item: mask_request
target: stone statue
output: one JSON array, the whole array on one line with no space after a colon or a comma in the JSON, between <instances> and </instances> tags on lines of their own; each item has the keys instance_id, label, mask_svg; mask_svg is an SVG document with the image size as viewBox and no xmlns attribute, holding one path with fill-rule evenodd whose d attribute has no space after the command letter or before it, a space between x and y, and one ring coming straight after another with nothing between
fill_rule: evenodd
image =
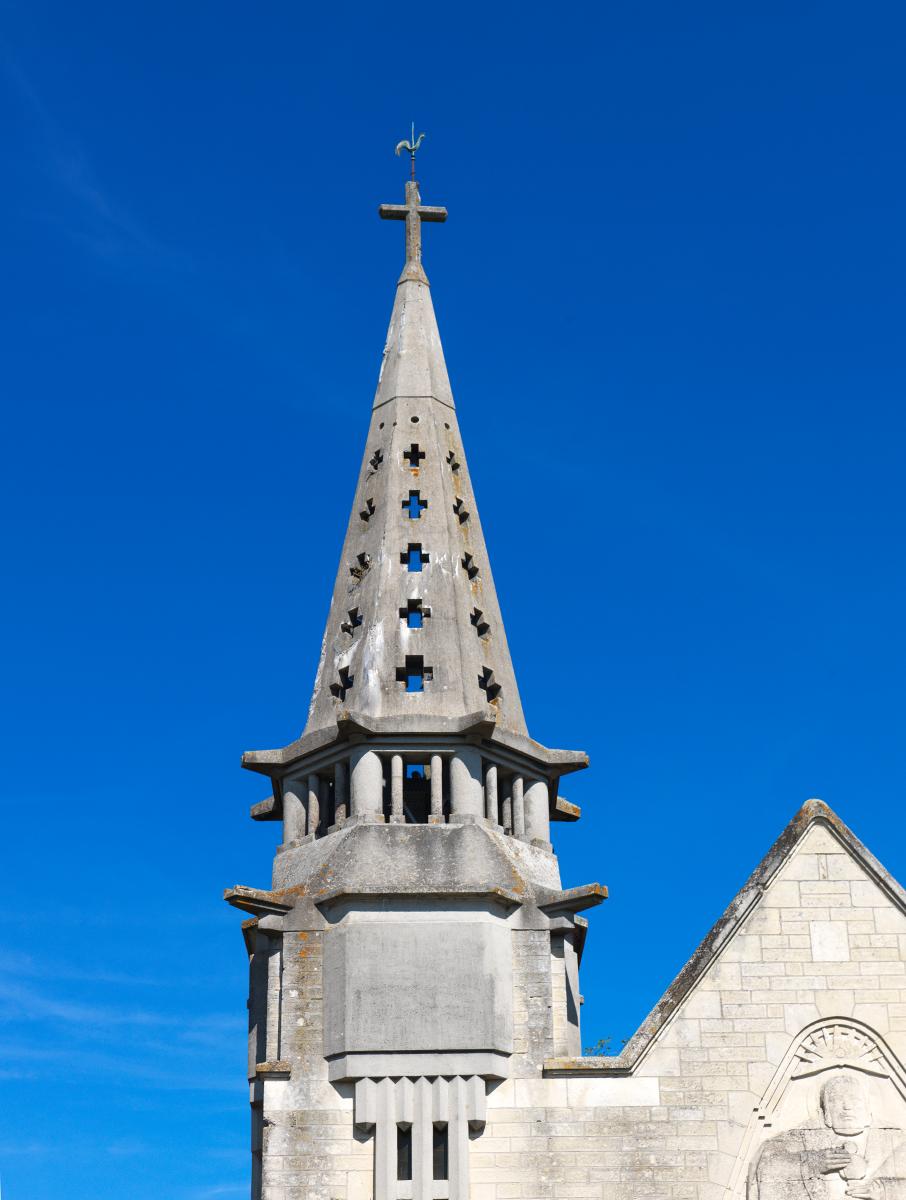
<instances>
[{"instance_id":1,"label":"stone statue","mask_svg":"<svg viewBox=\"0 0 906 1200\"><path fill-rule=\"evenodd\" d=\"M749 1170L747 1200L888 1200L906 1200L906 1132L898 1128L873 1125L865 1086L854 1072L842 1071L825 1082L820 1091L820 1123L810 1122L773 1137L764 1144Z\"/></svg>"}]
</instances>

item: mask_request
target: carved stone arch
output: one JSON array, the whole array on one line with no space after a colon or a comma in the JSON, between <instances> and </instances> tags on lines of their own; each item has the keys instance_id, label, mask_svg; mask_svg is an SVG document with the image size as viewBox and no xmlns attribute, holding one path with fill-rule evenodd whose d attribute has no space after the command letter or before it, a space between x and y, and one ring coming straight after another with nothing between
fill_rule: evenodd
<instances>
[{"instance_id":1,"label":"carved stone arch","mask_svg":"<svg viewBox=\"0 0 906 1200\"><path fill-rule=\"evenodd\" d=\"M820 1074L826 1071L848 1067L875 1076L889 1078L906 1101L906 1071L880 1035L862 1022L848 1017L820 1019L808 1026L794 1039L780 1066L771 1081L755 1114L760 1123L770 1124L770 1119L783 1097L784 1092L792 1080Z\"/></svg>"},{"instance_id":2,"label":"carved stone arch","mask_svg":"<svg viewBox=\"0 0 906 1200\"><path fill-rule=\"evenodd\" d=\"M880 1080L887 1079L906 1106L906 1069L879 1033L864 1023L850 1017L821 1018L808 1025L793 1038L787 1051L767 1086L758 1105L753 1109L726 1192L727 1200L737 1200L744 1195L747 1171L754 1152L764 1139L764 1131L772 1129L778 1111L792 1084L833 1071L852 1070Z\"/></svg>"}]
</instances>

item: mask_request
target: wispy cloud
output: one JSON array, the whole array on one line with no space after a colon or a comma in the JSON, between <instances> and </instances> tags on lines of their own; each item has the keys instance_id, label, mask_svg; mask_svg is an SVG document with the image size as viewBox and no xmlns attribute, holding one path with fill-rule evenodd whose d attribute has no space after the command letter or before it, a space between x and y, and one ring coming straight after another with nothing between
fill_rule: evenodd
<instances>
[{"instance_id":1,"label":"wispy cloud","mask_svg":"<svg viewBox=\"0 0 906 1200\"><path fill-rule=\"evenodd\" d=\"M177 1019L157 1012L86 1004L57 998L43 994L35 988L0 979L0 1021L31 1021L49 1018L62 1022L84 1026L139 1025L167 1025L176 1023Z\"/></svg>"},{"instance_id":2,"label":"wispy cloud","mask_svg":"<svg viewBox=\"0 0 906 1200\"><path fill-rule=\"evenodd\" d=\"M137 1157L154 1152L152 1147L137 1139L126 1138L113 1143L106 1147L107 1154L116 1157Z\"/></svg>"},{"instance_id":3,"label":"wispy cloud","mask_svg":"<svg viewBox=\"0 0 906 1200\"><path fill-rule=\"evenodd\" d=\"M96 256L109 260L138 257L159 267L186 269L191 265L188 255L153 236L139 219L103 184L79 141L67 132L43 99L38 89L20 65L6 55L0 55L0 71L15 96L33 134L32 149L39 168L61 197L68 201L65 209L50 219L63 228L70 238Z\"/></svg>"},{"instance_id":4,"label":"wispy cloud","mask_svg":"<svg viewBox=\"0 0 906 1200\"><path fill-rule=\"evenodd\" d=\"M95 1080L100 1076L117 1081L137 1081L159 1090L218 1092L239 1096L242 1090L241 1065L221 1056L213 1063L209 1060L202 1062L188 1052L173 1054L173 1047L153 1046L130 1037L115 1049L84 1049L74 1043L59 1042L39 1048L30 1043L0 1041L0 1057L12 1064L9 1068L13 1073L21 1062L29 1078L58 1078L62 1073L72 1078L88 1076Z\"/></svg>"},{"instance_id":5,"label":"wispy cloud","mask_svg":"<svg viewBox=\"0 0 906 1200\"><path fill-rule=\"evenodd\" d=\"M36 987L0 978L0 1021L29 1021L49 1019L65 1024L106 1029L112 1026L130 1026L154 1028L174 1028L178 1030L182 1040L189 1042L210 1041L212 1036L234 1030L237 1023L235 1017L219 1013L204 1014L163 1012L159 1010L81 1003L48 995Z\"/></svg>"},{"instance_id":6,"label":"wispy cloud","mask_svg":"<svg viewBox=\"0 0 906 1200\"><path fill-rule=\"evenodd\" d=\"M240 1183L227 1183L199 1189L190 1193L191 1200L214 1200L218 1197L238 1195L247 1195L249 1186L247 1180Z\"/></svg>"},{"instance_id":7,"label":"wispy cloud","mask_svg":"<svg viewBox=\"0 0 906 1200\"><path fill-rule=\"evenodd\" d=\"M56 990L59 980L9 978L0 974L0 1024L8 1033L0 1042L2 1076L13 1081L40 1078L63 1071L71 1077L103 1074L111 1078L138 1080L156 1089L234 1092L242 1079L242 1016L192 1009L193 988L184 988L185 1002L174 1008L172 991L166 1004L110 1003L117 987L101 982L100 1001L75 999ZM155 1001L163 996L155 989Z\"/></svg>"},{"instance_id":8,"label":"wispy cloud","mask_svg":"<svg viewBox=\"0 0 906 1200\"><path fill-rule=\"evenodd\" d=\"M0 1142L0 1157L23 1156L45 1156L53 1152L56 1148L53 1144L34 1141L11 1141L9 1142Z\"/></svg>"},{"instance_id":9,"label":"wispy cloud","mask_svg":"<svg viewBox=\"0 0 906 1200\"><path fill-rule=\"evenodd\" d=\"M50 962L19 953L6 953L0 950L0 973L20 978L61 980L79 982L134 986L159 986L174 982L169 978L134 975L97 968L87 969L58 961Z\"/></svg>"}]
</instances>

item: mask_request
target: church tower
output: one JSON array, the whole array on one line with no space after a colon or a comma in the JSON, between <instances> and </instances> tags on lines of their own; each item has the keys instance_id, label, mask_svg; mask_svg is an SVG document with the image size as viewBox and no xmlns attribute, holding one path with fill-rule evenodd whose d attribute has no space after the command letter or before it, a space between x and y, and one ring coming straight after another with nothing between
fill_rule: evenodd
<instances>
[{"instance_id":1,"label":"church tower","mask_svg":"<svg viewBox=\"0 0 906 1200\"><path fill-rule=\"evenodd\" d=\"M528 734L421 253L422 223L446 221L446 209L423 205L413 170L402 205L381 205L380 217L405 222L406 258L395 296L358 479L334 588L307 722L300 738L282 749L245 753L242 765L271 779L272 795L251 809L254 820L283 822L269 890L235 887L226 899L250 915L243 928L250 958L249 1075L253 1121L253 1198L324 1200L466 1200L470 1195L470 1157L480 1152L488 1096L503 1080L540 1078L545 1061L580 1055L578 966L587 925L579 914L606 895L599 885L562 890L550 822L578 820L579 810L558 796L560 777L588 765L582 752L547 749Z\"/></svg>"}]
</instances>

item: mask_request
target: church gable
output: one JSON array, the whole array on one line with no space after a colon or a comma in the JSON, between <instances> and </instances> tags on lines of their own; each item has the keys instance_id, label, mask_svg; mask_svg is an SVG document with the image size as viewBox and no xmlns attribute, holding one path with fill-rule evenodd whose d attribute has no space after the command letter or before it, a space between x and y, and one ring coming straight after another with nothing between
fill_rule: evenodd
<instances>
[{"instance_id":1,"label":"church gable","mask_svg":"<svg viewBox=\"0 0 906 1200\"><path fill-rule=\"evenodd\" d=\"M592 1121L606 1133L597 1159L590 1155L586 1190L567 1193L634 1200L681 1196L694 1200L904 1200L906 1188L906 893L823 803L811 800L799 811L619 1058L550 1059L545 1065L546 1092L534 1094L515 1081L513 1110L496 1112L497 1097L491 1097L489 1134L497 1138L527 1103L544 1102L551 1141L551 1169L567 1178L585 1153ZM555 1122L564 1104L575 1124L567 1128ZM613 1159L605 1151L618 1140L620 1155Z\"/></svg>"},{"instance_id":2,"label":"church gable","mask_svg":"<svg viewBox=\"0 0 906 1200\"><path fill-rule=\"evenodd\" d=\"M827 806L812 800L798 813L618 1061L622 1070L658 1082L661 1112L672 1121L693 1120L716 1135L707 1155L707 1183L698 1194L768 1200L805 1195L831 1199L827 1177L839 1182L870 1159L863 1176L888 1181L870 1194L876 1200L897 1196L906 1185L906 1069L906 894ZM824 1153L849 1154L857 1166L815 1167L814 1178L802 1171ZM833 1131L848 1122L837 1110L856 1111L861 1132L846 1140Z\"/></svg>"},{"instance_id":3,"label":"church gable","mask_svg":"<svg viewBox=\"0 0 906 1200\"><path fill-rule=\"evenodd\" d=\"M656 1049L676 1045L684 1021L734 1020L760 1022L757 1027L736 1026L736 1033L786 1034L829 1012L879 1021L906 1054L906 1008L898 1010L901 986L906 990L906 892L826 804L811 799L799 810L618 1057L596 1059L600 1071L616 1074L637 1073ZM547 1069L559 1070L559 1062L550 1062Z\"/></svg>"},{"instance_id":4,"label":"church gable","mask_svg":"<svg viewBox=\"0 0 906 1200\"><path fill-rule=\"evenodd\" d=\"M735 1090L759 1096L796 1034L825 1018L853 1018L885 1037L895 1054L906 1058L906 893L826 805L811 800L799 811L621 1056L622 1064L647 1075L685 1046L707 1051L707 1062L727 1062Z\"/></svg>"}]
</instances>

